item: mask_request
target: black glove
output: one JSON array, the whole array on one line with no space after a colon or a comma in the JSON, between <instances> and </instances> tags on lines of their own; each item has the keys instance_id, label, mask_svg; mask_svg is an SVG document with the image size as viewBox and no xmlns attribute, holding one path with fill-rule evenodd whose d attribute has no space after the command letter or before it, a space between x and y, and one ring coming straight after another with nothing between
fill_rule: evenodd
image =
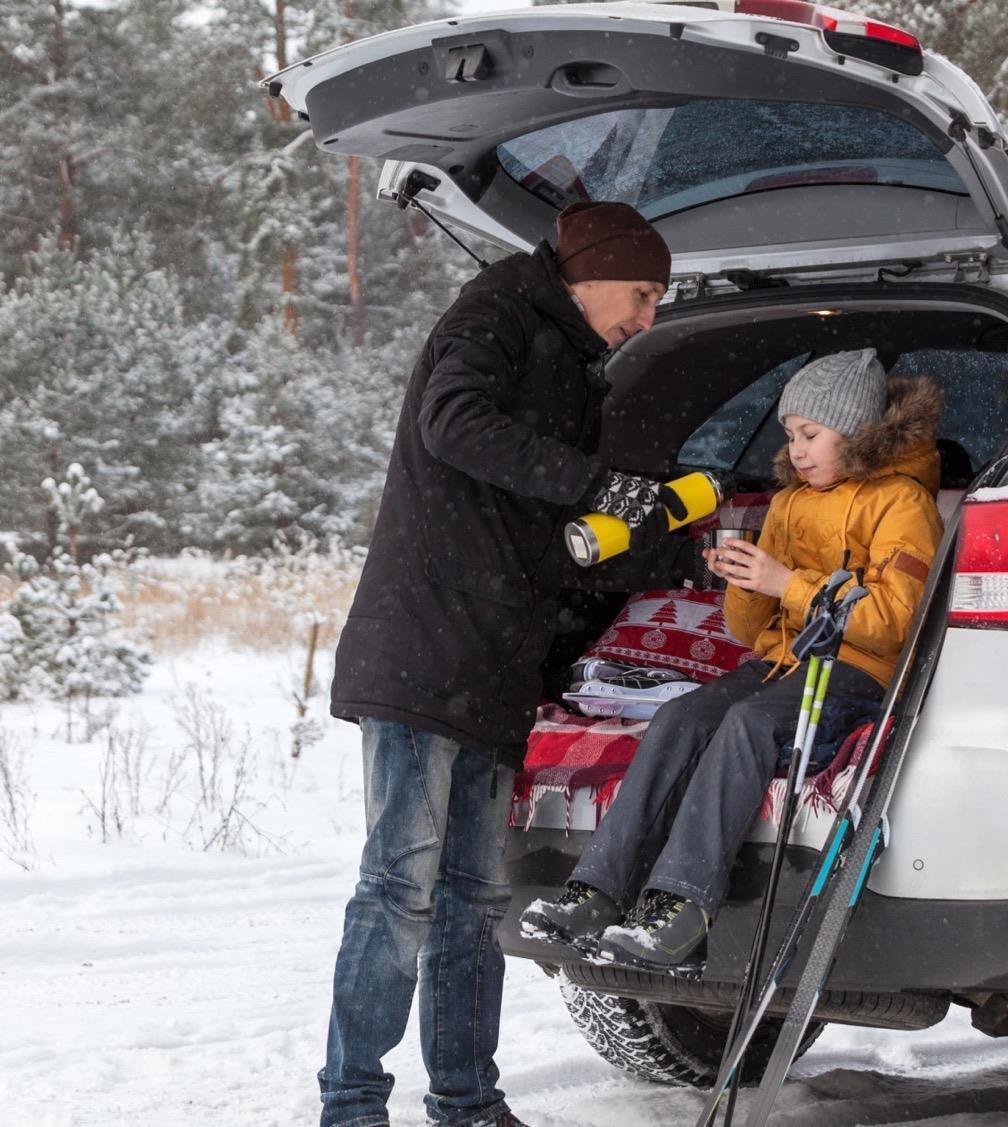
<instances>
[{"instance_id":1,"label":"black glove","mask_svg":"<svg viewBox=\"0 0 1008 1127\"><path fill-rule=\"evenodd\" d=\"M667 510L675 520L685 520L688 514L687 507L673 488L665 484L645 478L628 475L612 469L605 471L599 490L590 503L591 510L622 519L630 528L629 554L636 556L649 554L660 544L669 531Z\"/></svg>"}]
</instances>

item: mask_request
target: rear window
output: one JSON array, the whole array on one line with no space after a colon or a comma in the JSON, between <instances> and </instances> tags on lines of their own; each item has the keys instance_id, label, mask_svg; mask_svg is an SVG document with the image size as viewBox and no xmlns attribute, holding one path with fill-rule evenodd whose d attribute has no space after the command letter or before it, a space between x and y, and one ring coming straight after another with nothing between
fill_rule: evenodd
<instances>
[{"instance_id":1,"label":"rear window","mask_svg":"<svg viewBox=\"0 0 1008 1127\"><path fill-rule=\"evenodd\" d=\"M973 471L977 471L999 452L1006 437L1005 431L1008 418L1008 355L1000 352L963 351L923 349L901 354L889 374L910 376L933 375L944 390L945 402L939 432L948 461L966 454Z\"/></svg>"},{"instance_id":2,"label":"rear window","mask_svg":"<svg viewBox=\"0 0 1008 1127\"><path fill-rule=\"evenodd\" d=\"M754 477L769 477L770 461L783 442L783 430L776 422L775 406L785 384L811 357L811 353L805 353L779 364L731 398L685 441L679 451L678 461L685 466L697 466L715 469L748 471ZM775 425L771 427L763 425L771 418ZM741 464L747 452L746 465Z\"/></svg>"},{"instance_id":3,"label":"rear window","mask_svg":"<svg viewBox=\"0 0 1008 1127\"><path fill-rule=\"evenodd\" d=\"M943 465L943 486L966 486L979 469L997 454L1005 440L1005 421L1008 417L1008 357L1005 353L961 350L924 349L902 353L888 373L908 377L933 376L943 388L945 400L938 436ZM679 464L735 471L746 479L770 481L772 458L787 440L776 416L776 404L785 383L811 356L808 352L774 367L726 402L685 440L679 452Z\"/></svg>"},{"instance_id":4,"label":"rear window","mask_svg":"<svg viewBox=\"0 0 1008 1127\"><path fill-rule=\"evenodd\" d=\"M558 207L584 199L630 202L650 219L717 200L784 187L839 184L897 185L966 195L966 189L939 149L913 126L874 108L741 99L698 99L673 107L613 111L531 132L497 146L498 157L507 174L535 195Z\"/></svg>"}]
</instances>

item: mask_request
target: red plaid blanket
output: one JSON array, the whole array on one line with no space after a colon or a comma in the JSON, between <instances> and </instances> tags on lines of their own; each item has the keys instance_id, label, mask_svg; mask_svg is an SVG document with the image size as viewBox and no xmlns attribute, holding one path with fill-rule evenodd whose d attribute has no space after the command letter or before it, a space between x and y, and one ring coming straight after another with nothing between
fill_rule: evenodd
<instances>
[{"instance_id":1,"label":"red plaid blanket","mask_svg":"<svg viewBox=\"0 0 1008 1127\"><path fill-rule=\"evenodd\" d=\"M523 769L516 773L510 825L517 825L522 806L527 803L525 825L530 824L540 797L547 792L559 792L565 796L569 820L570 804L575 789L588 788L597 807L597 821L611 803L648 724L647 720L602 719L573 715L558 705L546 704L539 711L536 724L530 734Z\"/></svg>"},{"instance_id":2,"label":"red plaid blanket","mask_svg":"<svg viewBox=\"0 0 1008 1127\"><path fill-rule=\"evenodd\" d=\"M618 718L597 719L573 715L556 704L543 705L528 742L528 750L522 770L516 774L510 825L530 825L541 796L554 791L565 797L568 822L574 791L587 788L596 807L596 825L611 804L649 722L622 720ZM836 809L869 742L873 725L867 724L854 731L845 739L831 763L822 772L805 780L798 814L807 817L821 810ZM762 818L778 823L785 782L783 774L772 781L763 801Z\"/></svg>"}]
</instances>

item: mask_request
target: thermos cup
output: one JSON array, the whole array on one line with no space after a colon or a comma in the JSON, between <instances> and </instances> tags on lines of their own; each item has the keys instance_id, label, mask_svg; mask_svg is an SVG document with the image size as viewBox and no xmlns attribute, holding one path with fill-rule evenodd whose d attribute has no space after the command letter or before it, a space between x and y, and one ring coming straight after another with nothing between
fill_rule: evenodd
<instances>
[{"instance_id":1,"label":"thermos cup","mask_svg":"<svg viewBox=\"0 0 1008 1127\"><path fill-rule=\"evenodd\" d=\"M744 540L750 543L757 543L759 532L752 529L730 528L716 528L704 534L701 539L703 549L713 548L717 551L724 547L727 540L732 539ZM704 557L699 554L699 574L696 579L696 585L702 589L723 590L727 588L727 581L711 571Z\"/></svg>"},{"instance_id":2,"label":"thermos cup","mask_svg":"<svg viewBox=\"0 0 1008 1127\"><path fill-rule=\"evenodd\" d=\"M571 556L578 565L588 567L625 551L629 548L630 528L622 519L598 513L590 513L567 524L565 528L565 543ZM676 520L666 510L670 532L695 520L711 514L732 494L732 486L728 475L721 475L708 471L694 471L668 483L676 492L688 510L685 519Z\"/></svg>"}]
</instances>

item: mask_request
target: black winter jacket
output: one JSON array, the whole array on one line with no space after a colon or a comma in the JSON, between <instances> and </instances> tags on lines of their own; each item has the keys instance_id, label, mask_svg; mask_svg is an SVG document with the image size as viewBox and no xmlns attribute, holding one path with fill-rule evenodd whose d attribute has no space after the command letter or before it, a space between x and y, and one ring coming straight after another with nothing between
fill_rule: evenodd
<instances>
[{"instance_id":1,"label":"black winter jacket","mask_svg":"<svg viewBox=\"0 0 1008 1127\"><path fill-rule=\"evenodd\" d=\"M430 333L407 387L373 539L356 595L338 645L331 701L332 714L343 718L377 717L436 732L519 765L541 692L540 666L555 633L559 591L572 574L561 531L601 469L596 455L605 384L601 371L606 344L589 326L561 282L551 248L545 242L531 255L517 254L495 264L470 281Z\"/></svg>"}]
</instances>

